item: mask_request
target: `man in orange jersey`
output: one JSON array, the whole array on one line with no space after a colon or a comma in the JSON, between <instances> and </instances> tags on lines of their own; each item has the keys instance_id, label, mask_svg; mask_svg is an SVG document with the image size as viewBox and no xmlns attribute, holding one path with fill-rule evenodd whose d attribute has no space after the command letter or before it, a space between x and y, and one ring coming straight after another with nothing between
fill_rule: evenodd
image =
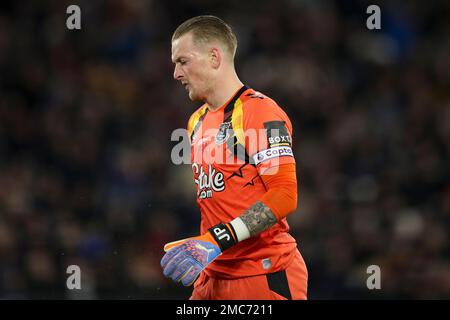
<instances>
[{"instance_id":1,"label":"man in orange jersey","mask_svg":"<svg viewBox=\"0 0 450 320\"><path fill-rule=\"evenodd\" d=\"M286 217L297 208L297 187L295 161L292 150L292 125L286 113L270 98L244 85L237 76L234 65L237 40L230 26L215 16L199 16L188 20L178 27L172 36L172 60L175 65L174 78L182 83L192 101L200 101L205 103L189 118L188 131L190 137L192 169L197 189L197 200L201 213L201 235L169 243L164 246L166 253L161 261L164 275L187 286L194 284L192 299L307 299L307 268L294 239L289 233Z\"/></svg>"}]
</instances>

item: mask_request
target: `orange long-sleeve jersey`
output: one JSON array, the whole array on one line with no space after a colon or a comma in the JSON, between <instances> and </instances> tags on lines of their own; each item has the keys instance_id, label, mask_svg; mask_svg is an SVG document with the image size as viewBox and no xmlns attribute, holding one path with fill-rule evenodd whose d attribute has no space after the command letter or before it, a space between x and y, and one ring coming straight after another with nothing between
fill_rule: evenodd
<instances>
[{"instance_id":1,"label":"orange long-sleeve jersey","mask_svg":"<svg viewBox=\"0 0 450 320\"><path fill-rule=\"evenodd\" d=\"M296 208L297 196L297 185L295 177L295 161L292 149L292 125L286 113L269 97L244 86L226 103L215 111L210 111L205 103L190 116L188 131L191 137L191 156L194 179L197 189L197 202L201 212L201 231L202 235L209 228L221 222L228 222L241 215L257 201L261 201L272 209L278 220L277 224L255 236L240 242L233 247L225 251L204 270L211 277L230 279L274 272L285 268L293 259L296 251L296 240L288 233L289 227L285 216Z\"/></svg>"}]
</instances>

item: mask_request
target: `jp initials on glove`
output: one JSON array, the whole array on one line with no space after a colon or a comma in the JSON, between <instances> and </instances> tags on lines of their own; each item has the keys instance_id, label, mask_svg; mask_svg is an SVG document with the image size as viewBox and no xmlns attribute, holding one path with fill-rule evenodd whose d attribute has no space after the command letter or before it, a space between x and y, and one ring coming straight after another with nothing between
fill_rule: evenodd
<instances>
[{"instance_id":1,"label":"jp initials on glove","mask_svg":"<svg viewBox=\"0 0 450 320\"><path fill-rule=\"evenodd\" d=\"M221 223L212 227L203 235L189 238L168 243L164 247L165 254L161 261L164 276L172 278L176 282L182 282L183 285L188 286L192 285L200 273L208 265L224 251L237 243L236 235L231 224Z\"/></svg>"}]
</instances>

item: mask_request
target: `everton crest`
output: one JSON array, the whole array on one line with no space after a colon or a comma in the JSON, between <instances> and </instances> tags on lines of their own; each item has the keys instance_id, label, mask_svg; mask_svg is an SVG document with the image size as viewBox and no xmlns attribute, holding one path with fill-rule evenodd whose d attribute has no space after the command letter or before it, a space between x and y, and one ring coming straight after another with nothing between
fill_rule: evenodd
<instances>
[{"instance_id":1,"label":"everton crest","mask_svg":"<svg viewBox=\"0 0 450 320\"><path fill-rule=\"evenodd\" d=\"M231 122L225 122L221 124L217 133L215 137L215 141L217 145L220 145L227 141L230 136L231 130Z\"/></svg>"}]
</instances>

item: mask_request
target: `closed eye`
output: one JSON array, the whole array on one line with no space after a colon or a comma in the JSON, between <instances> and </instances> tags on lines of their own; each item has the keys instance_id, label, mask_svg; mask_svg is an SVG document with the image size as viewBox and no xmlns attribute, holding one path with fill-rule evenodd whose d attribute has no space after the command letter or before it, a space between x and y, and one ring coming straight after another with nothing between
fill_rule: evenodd
<instances>
[{"instance_id":1,"label":"closed eye","mask_svg":"<svg viewBox=\"0 0 450 320\"><path fill-rule=\"evenodd\" d=\"M175 64L179 63L181 65L185 65L188 61L186 58L182 57L179 58L174 61Z\"/></svg>"}]
</instances>

